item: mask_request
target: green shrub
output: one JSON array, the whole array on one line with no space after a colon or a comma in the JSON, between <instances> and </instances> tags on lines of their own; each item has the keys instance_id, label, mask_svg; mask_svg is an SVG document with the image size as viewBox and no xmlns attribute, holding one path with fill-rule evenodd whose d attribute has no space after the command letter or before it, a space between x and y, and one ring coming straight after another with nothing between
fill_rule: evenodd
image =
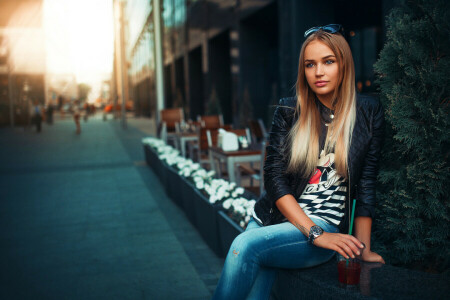
<instances>
[{"instance_id":1,"label":"green shrub","mask_svg":"<svg viewBox=\"0 0 450 300\"><path fill-rule=\"evenodd\" d=\"M379 176L378 207L378 216L374 226L374 249L382 254L389 263L432 271L446 271L449 266L450 249L449 236L449 193L450 187L449 146L450 125L449 118L450 83L450 1L444 0L429 1L423 0L406 1L387 16L387 38L386 43L375 66L381 91L381 97L386 113L386 136Z\"/></svg>"}]
</instances>

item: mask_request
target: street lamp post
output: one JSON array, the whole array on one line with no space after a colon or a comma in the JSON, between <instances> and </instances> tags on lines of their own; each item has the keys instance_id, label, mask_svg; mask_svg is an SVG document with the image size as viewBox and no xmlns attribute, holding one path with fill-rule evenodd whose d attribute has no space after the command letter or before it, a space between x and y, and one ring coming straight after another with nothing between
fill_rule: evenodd
<instances>
[{"instance_id":1,"label":"street lamp post","mask_svg":"<svg viewBox=\"0 0 450 300\"><path fill-rule=\"evenodd\" d=\"M124 8L125 2L120 0L120 54L121 76L121 90L122 88L121 96L122 100L121 113L121 120L122 126L123 128L127 128L126 118L125 111L125 103L126 99L125 90L125 72L127 71L127 67L125 57L125 33L124 26L125 28L124 13Z\"/></svg>"},{"instance_id":2,"label":"street lamp post","mask_svg":"<svg viewBox=\"0 0 450 300\"><path fill-rule=\"evenodd\" d=\"M156 78L156 85L157 103L157 107L156 118L158 124L159 122L160 114L160 110L164 109L164 94L163 71L163 61L162 40L161 15L161 11L160 0L153 0L153 15L155 43L155 56Z\"/></svg>"}]
</instances>

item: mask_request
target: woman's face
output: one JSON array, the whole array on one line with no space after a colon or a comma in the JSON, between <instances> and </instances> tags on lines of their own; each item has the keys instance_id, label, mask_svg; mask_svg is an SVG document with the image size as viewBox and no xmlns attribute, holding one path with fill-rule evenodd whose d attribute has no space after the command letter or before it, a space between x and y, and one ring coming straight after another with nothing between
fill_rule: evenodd
<instances>
[{"instance_id":1,"label":"woman's face","mask_svg":"<svg viewBox=\"0 0 450 300\"><path fill-rule=\"evenodd\" d=\"M337 60L332 50L327 45L319 41L315 40L310 42L305 49L304 57L305 71L305 76L309 86L315 93L320 100L326 104L331 105L333 93L338 84L339 68Z\"/></svg>"}]
</instances>

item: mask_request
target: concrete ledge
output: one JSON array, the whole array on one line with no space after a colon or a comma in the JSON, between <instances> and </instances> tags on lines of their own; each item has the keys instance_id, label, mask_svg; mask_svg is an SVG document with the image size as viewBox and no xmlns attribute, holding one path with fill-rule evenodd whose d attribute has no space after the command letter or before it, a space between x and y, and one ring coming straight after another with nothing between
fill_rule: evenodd
<instances>
[{"instance_id":1,"label":"concrete ledge","mask_svg":"<svg viewBox=\"0 0 450 300\"><path fill-rule=\"evenodd\" d=\"M410 270L377 263L363 263L361 267L361 279L359 285L346 287L341 285L338 281L337 261L333 259L322 265L311 268L299 270L281 270L274 284L271 297L278 300L291 299L422 299L446 299L450 293L449 287L450 277L444 274L433 274Z\"/></svg>"}]
</instances>

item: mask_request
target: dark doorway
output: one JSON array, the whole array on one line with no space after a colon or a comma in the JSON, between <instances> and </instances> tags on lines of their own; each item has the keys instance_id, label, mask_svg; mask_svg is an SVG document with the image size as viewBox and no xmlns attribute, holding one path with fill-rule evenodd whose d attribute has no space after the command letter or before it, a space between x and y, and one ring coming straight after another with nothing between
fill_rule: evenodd
<instances>
[{"instance_id":1,"label":"dark doorway","mask_svg":"<svg viewBox=\"0 0 450 300\"><path fill-rule=\"evenodd\" d=\"M231 123L232 119L231 87L230 51L230 43L229 32L228 30L218 35L209 41L209 51L208 55L210 83L209 94L207 98L207 106L209 113L214 114L217 101L220 105L220 111L223 115L225 123Z\"/></svg>"},{"instance_id":2,"label":"dark doorway","mask_svg":"<svg viewBox=\"0 0 450 300\"><path fill-rule=\"evenodd\" d=\"M135 101L136 105L135 110L137 116L144 116L151 117L152 114L151 95L153 93L152 84L149 78L146 78L136 85L135 90L135 97L137 98Z\"/></svg>"},{"instance_id":3,"label":"dark doorway","mask_svg":"<svg viewBox=\"0 0 450 300\"><path fill-rule=\"evenodd\" d=\"M165 102L165 106L166 108L170 108L173 107L173 103L172 86L171 65L169 64L164 67L164 86Z\"/></svg>"},{"instance_id":4,"label":"dark doorway","mask_svg":"<svg viewBox=\"0 0 450 300\"><path fill-rule=\"evenodd\" d=\"M190 96L189 111L188 118L195 120L197 117L197 115L203 115L204 113L203 83L202 60L202 51L200 46L189 52L188 58L189 60L189 90Z\"/></svg>"},{"instance_id":5,"label":"dark doorway","mask_svg":"<svg viewBox=\"0 0 450 300\"><path fill-rule=\"evenodd\" d=\"M184 67L183 57L181 57L175 60L175 91L173 107L179 107L184 108L184 109L186 113L186 109L185 105L186 101L185 92L184 68Z\"/></svg>"}]
</instances>

